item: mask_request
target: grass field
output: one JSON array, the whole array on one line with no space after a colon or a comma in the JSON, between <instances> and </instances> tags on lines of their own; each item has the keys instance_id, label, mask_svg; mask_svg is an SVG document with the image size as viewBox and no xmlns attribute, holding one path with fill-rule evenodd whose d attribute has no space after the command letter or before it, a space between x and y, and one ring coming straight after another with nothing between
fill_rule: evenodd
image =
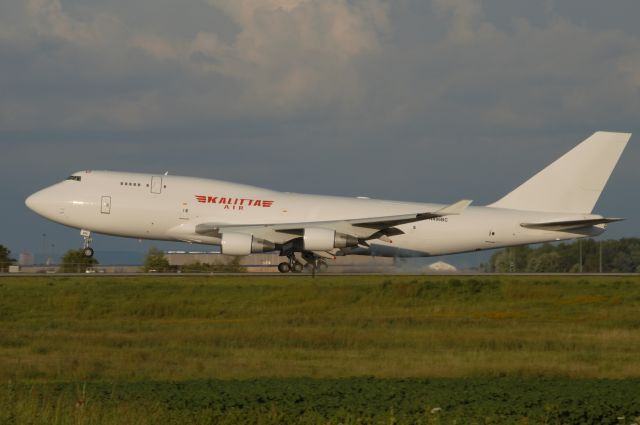
<instances>
[{"instance_id":1,"label":"grass field","mask_svg":"<svg viewBox=\"0 0 640 425\"><path fill-rule=\"evenodd\" d=\"M529 423L575 423L568 415L594 410L582 419L584 423L631 423L640 412L640 278L601 277L341 277L337 276L280 278L276 277L43 277L0 279L0 380L6 384L0 392L0 419L12 423L30 423L26 418L41 417L40 423L223 423L341 422L382 423L518 422L527 416ZM359 407L352 395L360 391L374 400ZM253 397L240 402L234 394L256 394L261 391L276 398ZM330 396L332 387L341 388L345 404ZM291 398L304 400L297 408L290 408ZM474 394L474 403L460 394ZM326 399L314 392L323 387ZM164 399L153 394L175 394Z\"/></svg>"}]
</instances>

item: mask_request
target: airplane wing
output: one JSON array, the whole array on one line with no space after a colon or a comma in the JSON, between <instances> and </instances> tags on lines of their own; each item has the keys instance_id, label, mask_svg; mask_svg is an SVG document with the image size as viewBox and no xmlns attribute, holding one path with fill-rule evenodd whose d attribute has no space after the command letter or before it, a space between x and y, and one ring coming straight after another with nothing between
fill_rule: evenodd
<instances>
[{"instance_id":1,"label":"airplane wing","mask_svg":"<svg viewBox=\"0 0 640 425\"><path fill-rule=\"evenodd\" d=\"M302 235L306 227L320 227L355 236L360 239L374 239L380 236L392 236L405 233L394 226L450 215L459 215L471 204L471 200L462 200L435 211L380 217L361 218L336 221L328 221L310 222L244 225L234 225L214 223L202 223L195 226L196 234L219 237L224 231L233 232L249 233L258 237L280 243L289 239L293 236L297 237Z\"/></svg>"},{"instance_id":2,"label":"airplane wing","mask_svg":"<svg viewBox=\"0 0 640 425\"><path fill-rule=\"evenodd\" d=\"M403 224L439 217L450 215L459 215L473 202L470 200L462 200L433 212L425 212L421 213L387 217L370 218L364 219L348 220L352 225L365 228L370 228L379 230Z\"/></svg>"}]
</instances>

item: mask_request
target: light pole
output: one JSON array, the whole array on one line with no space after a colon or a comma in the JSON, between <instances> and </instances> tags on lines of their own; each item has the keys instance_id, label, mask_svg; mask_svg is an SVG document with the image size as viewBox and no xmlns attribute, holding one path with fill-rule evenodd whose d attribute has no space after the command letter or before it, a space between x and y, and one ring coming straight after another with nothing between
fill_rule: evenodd
<instances>
[{"instance_id":1,"label":"light pole","mask_svg":"<svg viewBox=\"0 0 640 425\"><path fill-rule=\"evenodd\" d=\"M582 273L583 269L582 252L582 241L580 238L579 243L579 273Z\"/></svg>"},{"instance_id":2,"label":"light pole","mask_svg":"<svg viewBox=\"0 0 640 425\"><path fill-rule=\"evenodd\" d=\"M41 250L43 258L42 259L42 263L40 264L45 264L46 262L46 233L42 233L42 250Z\"/></svg>"},{"instance_id":3,"label":"light pole","mask_svg":"<svg viewBox=\"0 0 640 425\"><path fill-rule=\"evenodd\" d=\"M602 259L603 261L602 252L602 240L600 240L599 243L599 273L602 273L603 271L603 266Z\"/></svg>"}]
</instances>

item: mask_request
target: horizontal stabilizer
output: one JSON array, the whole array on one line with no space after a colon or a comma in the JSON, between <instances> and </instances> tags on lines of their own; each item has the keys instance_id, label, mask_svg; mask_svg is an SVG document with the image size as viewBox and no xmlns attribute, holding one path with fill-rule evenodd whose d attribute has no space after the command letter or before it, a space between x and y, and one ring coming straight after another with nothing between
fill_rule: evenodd
<instances>
[{"instance_id":1,"label":"horizontal stabilizer","mask_svg":"<svg viewBox=\"0 0 640 425\"><path fill-rule=\"evenodd\" d=\"M596 217L598 218L576 219L559 220L547 222L523 223L520 225L525 228L555 231L562 231L582 228L624 220L623 218L616 218Z\"/></svg>"}]
</instances>

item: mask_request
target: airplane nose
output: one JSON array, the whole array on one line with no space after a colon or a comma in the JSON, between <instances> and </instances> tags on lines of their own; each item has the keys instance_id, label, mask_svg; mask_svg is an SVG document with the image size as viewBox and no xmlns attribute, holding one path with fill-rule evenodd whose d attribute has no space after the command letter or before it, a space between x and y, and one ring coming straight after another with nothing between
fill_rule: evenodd
<instances>
[{"instance_id":1,"label":"airplane nose","mask_svg":"<svg viewBox=\"0 0 640 425\"><path fill-rule=\"evenodd\" d=\"M25 203L25 204L29 209L34 210L35 210L37 201L36 198L37 198L36 194L33 194L26 198Z\"/></svg>"},{"instance_id":2,"label":"airplane nose","mask_svg":"<svg viewBox=\"0 0 640 425\"><path fill-rule=\"evenodd\" d=\"M31 210L41 215L44 213L45 202L43 194L41 190L29 196L25 201L26 206Z\"/></svg>"},{"instance_id":3,"label":"airplane nose","mask_svg":"<svg viewBox=\"0 0 640 425\"><path fill-rule=\"evenodd\" d=\"M28 208L37 214L48 219L55 221L62 218L65 214L65 208L67 201L64 190L65 188L58 185L53 185L34 193L25 199L25 203Z\"/></svg>"}]
</instances>

